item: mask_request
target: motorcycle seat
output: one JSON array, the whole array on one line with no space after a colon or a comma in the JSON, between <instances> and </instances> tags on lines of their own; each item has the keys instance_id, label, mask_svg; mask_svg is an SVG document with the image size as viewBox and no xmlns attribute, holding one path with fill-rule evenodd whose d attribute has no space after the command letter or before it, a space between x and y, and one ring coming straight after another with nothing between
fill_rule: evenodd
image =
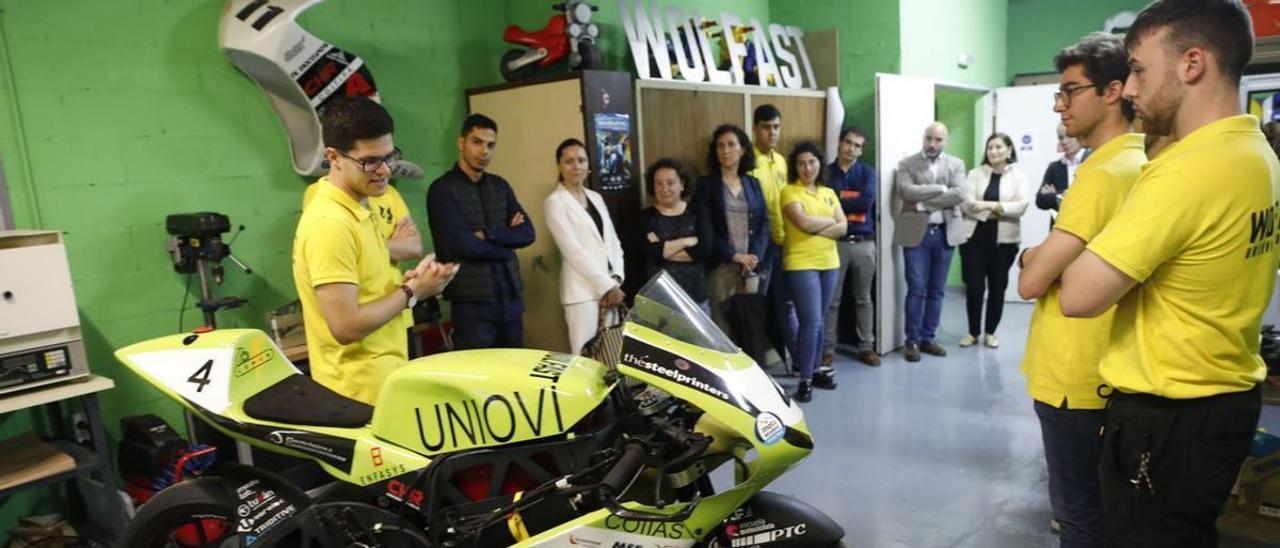
<instances>
[{"instance_id":1,"label":"motorcycle seat","mask_svg":"<svg viewBox=\"0 0 1280 548\"><path fill-rule=\"evenodd\" d=\"M293 374L245 400L243 410L247 416L260 420L307 426L322 426L346 428L356 428L364 426L370 422L373 414L373 406L346 397L322 385L304 374Z\"/></svg>"}]
</instances>

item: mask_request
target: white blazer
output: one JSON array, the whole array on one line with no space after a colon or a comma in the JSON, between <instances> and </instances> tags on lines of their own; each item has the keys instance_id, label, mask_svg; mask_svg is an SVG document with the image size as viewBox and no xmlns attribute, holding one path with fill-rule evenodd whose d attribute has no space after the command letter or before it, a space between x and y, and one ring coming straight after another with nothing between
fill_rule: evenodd
<instances>
[{"instance_id":1,"label":"white blazer","mask_svg":"<svg viewBox=\"0 0 1280 548\"><path fill-rule=\"evenodd\" d=\"M561 302L566 305L599 300L617 283L611 276L625 277L622 247L601 194L584 188L588 199L602 217L604 234L602 238L589 213L565 188L561 183L545 200L543 206L544 219L562 257L561 280Z\"/></svg>"},{"instance_id":2,"label":"white blazer","mask_svg":"<svg viewBox=\"0 0 1280 548\"><path fill-rule=\"evenodd\" d=\"M1021 244L1020 218L1025 212L1029 204L1028 193L1028 178L1016 165L1009 165L1000 180L999 201L1003 209L1003 213L998 220L997 243L1004 244ZM988 221L993 213L990 209L979 208L979 204L989 203L983 198L988 188L993 170L987 165L980 165L969 172L965 184L966 192L965 201L961 206L967 231L971 238L978 222Z\"/></svg>"}]
</instances>

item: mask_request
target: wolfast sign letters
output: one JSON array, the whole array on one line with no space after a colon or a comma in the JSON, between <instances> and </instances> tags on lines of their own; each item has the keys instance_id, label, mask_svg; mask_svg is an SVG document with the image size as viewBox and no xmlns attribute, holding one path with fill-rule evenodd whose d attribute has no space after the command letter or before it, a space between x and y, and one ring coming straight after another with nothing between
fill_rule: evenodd
<instances>
[{"instance_id":1,"label":"wolfast sign letters","mask_svg":"<svg viewBox=\"0 0 1280 548\"><path fill-rule=\"evenodd\" d=\"M728 85L746 85L742 59L747 53L745 45L732 39L733 28L744 26L741 18L729 12L722 13L718 21L723 32L731 63L729 71L718 69L718 53L713 50L710 38L694 22L703 18L695 8L691 13L682 7L654 5L651 0L618 0L619 9L639 78L673 80L673 63L679 75L686 81ZM751 19L751 40L755 44L754 59L758 68L760 86L773 87L818 89L812 67L803 42L804 31L798 27L769 24L767 34L757 19ZM696 31L701 39L686 45L686 38L695 36ZM670 40L675 59L671 59L666 43ZM651 60L656 65L658 74L651 74Z\"/></svg>"}]
</instances>

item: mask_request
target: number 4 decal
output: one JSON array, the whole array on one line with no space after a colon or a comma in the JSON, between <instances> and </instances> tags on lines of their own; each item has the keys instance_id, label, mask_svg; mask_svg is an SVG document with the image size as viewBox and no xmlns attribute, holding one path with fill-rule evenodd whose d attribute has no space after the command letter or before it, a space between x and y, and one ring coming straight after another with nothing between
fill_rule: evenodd
<instances>
[{"instance_id":1,"label":"number 4 decal","mask_svg":"<svg viewBox=\"0 0 1280 548\"><path fill-rule=\"evenodd\" d=\"M212 369L214 361L212 359L207 361L188 378L187 381L198 385L197 392L201 392L205 386L211 383L209 379Z\"/></svg>"}]
</instances>

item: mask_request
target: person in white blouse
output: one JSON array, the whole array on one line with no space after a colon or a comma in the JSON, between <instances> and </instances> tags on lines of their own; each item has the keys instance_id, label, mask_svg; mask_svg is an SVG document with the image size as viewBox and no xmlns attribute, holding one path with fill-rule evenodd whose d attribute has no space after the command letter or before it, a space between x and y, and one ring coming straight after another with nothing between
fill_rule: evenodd
<instances>
[{"instance_id":1,"label":"person in white blouse","mask_svg":"<svg viewBox=\"0 0 1280 548\"><path fill-rule=\"evenodd\" d=\"M966 286L966 306L968 318L968 331L959 346L966 347L976 344L981 333L984 345L995 349L999 344L995 332L1002 316L1005 292L1008 282L1009 271L1017 255L1021 239L1020 219L1029 205L1027 176L1013 164L1017 159L1012 140L1007 134L996 132L987 139L983 163L969 172L965 183L966 195L961 207L969 238L960 248L963 278ZM986 305L986 313L983 319L984 301Z\"/></svg>"},{"instance_id":2,"label":"person in white blouse","mask_svg":"<svg viewBox=\"0 0 1280 548\"><path fill-rule=\"evenodd\" d=\"M602 313L614 314L625 297L621 287L624 276L623 252L611 218L601 195L585 187L585 182L590 172L586 147L580 140L571 138L564 141L557 147L556 157L560 180L556 188L544 201L544 218L563 260L561 271L561 301L564 307L571 353L579 354L585 344L596 334Z\"/></svg>"}]
</instances>

